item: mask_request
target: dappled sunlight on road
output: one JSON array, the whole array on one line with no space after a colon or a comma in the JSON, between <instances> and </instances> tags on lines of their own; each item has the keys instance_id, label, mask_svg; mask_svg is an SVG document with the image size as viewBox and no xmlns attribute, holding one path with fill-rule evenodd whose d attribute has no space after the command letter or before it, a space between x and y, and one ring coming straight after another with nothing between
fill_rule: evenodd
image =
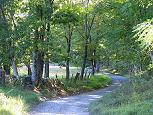
<instances>
[{"instance_id":1,"label":"dappled sunlight on road","mask_svg":"<svg viewBox=\"0 0 153 115\"><path fill-rule=\"evenodd\" d=\"M71 96L55 100L52 100L44 102L38 105L30 114L31 115L89 115L88 108L88 107L91 102L101 98L106 94L111 92L118 87L121 86L121 83L128 80L129 79L120 76L114 75L109 74L113 81L112 85L106 88L94 91L88 93L80 94L82 95Z\"/></svg>"}]
</instances>

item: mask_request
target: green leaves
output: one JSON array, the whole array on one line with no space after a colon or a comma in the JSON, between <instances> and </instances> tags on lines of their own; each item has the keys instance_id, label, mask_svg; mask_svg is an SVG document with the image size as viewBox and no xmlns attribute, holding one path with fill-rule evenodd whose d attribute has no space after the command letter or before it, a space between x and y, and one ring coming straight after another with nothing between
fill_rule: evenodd
<instances>
[{"instance_id":1,"label":"green leaves","mask_svg":"<svg viewBox=\"0 0 153 115\"><path fill-rule=\"evenodd\" d=\"M138 24L138 25L134 27L134 31L133 32L137 33L133 36L139 39L136 40L139 41L140 41L142 46L143 46L144 49L151 48L152 50L153 46L153 19L149 19L151 20L148 20L140 24Z\"/></svg>"},{"instance_id":2,"label":"green leaves","mask_svg":"<svg viewBox=\"0 0 153 115\"><path fill-rule=\"evenodd\" d=\"M79 16L80 12L81 11L77 8L79 7L72 7L68 5L66 5L66 6L61 9L60 9L55 13L53 18L53 22L57 24L64 24L65 25L69 23L75 23L79 21L80 14Z\"/></svg>"}]
</instances>

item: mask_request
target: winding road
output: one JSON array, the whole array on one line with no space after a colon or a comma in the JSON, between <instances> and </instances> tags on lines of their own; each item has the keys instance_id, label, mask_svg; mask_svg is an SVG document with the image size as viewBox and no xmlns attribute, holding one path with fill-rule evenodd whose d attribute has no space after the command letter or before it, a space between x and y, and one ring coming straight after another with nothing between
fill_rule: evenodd
<instances>
[{"instance_id":1,"label":"winding road","mask_svg":"<svg viewBox=\"0 0 153 115\"><path fill-rule=\"evenodd\" d=\"M128 78L122 77L123 76L114 75L106 73L104 74L108 74L112 79L112 85L106 88L94 91L87 93L82 94L74 96L67 97L55 100L46 101L41 103L32 110L33 111L28 114L30 115L89 115L88 109L89 105L91 102L103 97L106 94L113 91L115 89L120 86L121 86L121 83L128 81Z\"/></svg>"}]
</instances>

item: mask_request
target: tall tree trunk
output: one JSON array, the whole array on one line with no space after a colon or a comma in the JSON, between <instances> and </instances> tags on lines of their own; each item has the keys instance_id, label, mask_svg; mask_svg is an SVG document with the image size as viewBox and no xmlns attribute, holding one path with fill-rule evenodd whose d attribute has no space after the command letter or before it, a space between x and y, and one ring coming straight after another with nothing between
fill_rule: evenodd
<instances>
[{"instance_id":1,"label":"tall tree trunk","mask_svg":"<svg viewBox=\"0 0 153 115\"><path fill-rule=\"evenodd\" d=\"M34 87L37 83L37 50L35 50L34 52L33 50L32 57L32 63L33 61L32 68L32 76L31 77Z\"/></svg>"},{"instance_id":2,"label":"tall tree trunk","mask_svg":"<svg viewBox=\"0 0 153 115\"><path fill-rule=\"evenodd\" d=\"M49 78L49 59L46 59L45 64L45 76L44 74L45 78Z\"/></svg>"},{"instance_id":3,"label":"tall tree trunk","mask_svg":"<svg viewBox=\"0 0 153 115\"><path fill-rule=\"evenodd\" d=\"M11 66L10 61L10 52L11 42L10 41L6 41L6 44L5 45L7 46L6 50L9 50L5 53L9 53L8 60L6 61L9 61L9 64L5 64L4 66L4 70L6 75L10 75L10 64ZM9 38L10 34L9 29L8 22L6 18L4 8L3 9L4 5L3 7L1 3L0 6L0 14L2 14L2 16L4 23L7 33L7 37Z\"/></svg>"},{"instance_id":4,"label":"tall tree trunk","mask_svg":"<svg viewBox=\"0 0 153 115\"><path fill-rule=\"evenodd\" d=\"M33 62L32 67L32 74L31 78L32 80L33 86L36 86L38 83L38 71L37 73L38 69L37 65L38 53L38 48L37 44L39 37L38 28L36 28L35 31L35 35L33 47L32 58L32 64Z\"/></svg>"},{"instance_id":5,"label":"tall tree trunk","mask_svg":"<svg viewBox=\"0 0 153 115\"><path fill-rule=\"evenodd\" d=\"M68 56L66 62L66 79L69 79L70 75L70 68L69 70L70 64L70 54L71 44L70 39L72 38L69 38L69 40L67 44L67 54Z\"/></svg>"},{"instance_id":6,"label":"tall tree trunk","mask_svg":"<svg viewBox=\"0 0 153 115\"><path fill-rule=\"evenodd\" d=\"M96 62L96 49L94 49L92 55L92 61L91 59L92 67L92 75L95 75Z\"/></svg>"},{"instance_id":7,"label":"tall tree trunk","mask_svg":"<svg viewBox=\"0 0 153 115\"><path fill-rule=\"evenodd\" d=\"M66 79L68 80L70 76L70 72L69 65L69 59L67 59L66 62Z\"/></svg>"},{"instance_id":8,"label":"tall tree trunk","mask_svg":"<svg viewBox=\"0 0 153 115\"><path fill-rule=\"evenodd\" d=\"M50 30L50 25L51 17L53 13L53 11L54 7L53 9L54 0L48 0L50 1L45 1L47 5L48 3L49 5L49 7L47 7L47 14L48 12L47 21L48 19L47 28L47 37L46 42L48 45L49 41L49 36L51 32L50 33L51 28ZM49 49L47 48L46 54L45 67L45 76L43 77L48 78L49 78L49 58L48 54L49 56L48 52L49 54Z\"/></svg>"},{"instance_id":9,"label":"tall tree trunk","mask_svg":"<svg viewBox=\"0 0 153 115\"><path fill-rule=\"evenodd\" d=\"M81 77L82 80L84 76L84 72L86 65L87 59L88 47L88 42L86 42L84 52L84 56L82 68L80 77Z\"/></svg>"},{"instance_id":10,"label":"tall tree trunk","mask_svg":"<svg viewBox=\"0 0 153 115\"><path fill-rule=\"evenodd\" d=\"M25 64L27 68L28 71L28 75L31 76L32 75L32 71L30 65L31 64Z\"/></svg>"},{"instance_id":11,"label":"tall tree trunk","mask_svg":"<svg viewBox=\"0 0 153 115\"><path fill-rule=\"evenodd\" d=\"M30 60L27 61L27 59L24 63L27 68L28 72L28 75L31 76L32 74L32 72L30 64Z\"/></svg>"},{"instance_id":12,"label":"tall tree trunk","mask_svg":"<svg viewBox=\"0 0 153 115\"><path fill-rule=\"evenodd\" d=\"M29 77L30 75L31 77L32 73L30 65L27 65L28 73Z\"/></svg>"},{"instance_id":13,"label":"tall tree trunk","mask_svg":"<svg viewBox=\"0 0 153 115\"><path fill-rule=\"evenodd\" d=\"M68 29L66 29L66 27L64 28L65 29L65 37L67 42L67 58L66 58L66 78L68 80L70 78L70 52L71 52L71 40L72 40L73 28L70 24L68 24L68 27L67 27ZM67 31L66 31L67 30Z\"/></svg>"},{"instance_id":14,"label":"tall tree trunk","mask_svg":"<svg viewBox=\"0 0 153 115\"><path fill-rule=\"evenodd\" d=\"M107 66L109 69L110 63L110 59L108 55L107 60Z\"/></svg>"},{"instance_id":15,"label":"tall tree trunk","mask_svg":"<svg viewBox=\"0 0 153 115\"><path fill-rule=\"evenodd\" d=\"M32 78L33 84L38 86L40 83L41 82L43 73L44 61L43 62L44 54L43 53L38 51L39 52L36 51L34 52L33 53L33 61L32 74Z\"/></svg>"},{"instance_id":16,"label":"tall tree trunk","mask_svg":"<svg viewBox=\"0 0 153 115\"><path fill-rule=\"evenodd\" d=\"M50 23L48 21L47 26L47 32L48 36L46 40L47 46L46 56L45 65L45 75L44 76L45 78L49 78L49 55L48 57L49 53L48 55L49 51L48 47L49 39L50 27ZM50 18L50 17L51 16L47 17ZM49 9L49 11L50 11L50 10Z\"/></svg>"},{"instance_id":17,"label":"tall tree trunk","mask_svg":"<svg viewBox=\"0 0 153 115\"><path fill-rule=\"evenodd\" d=\"M82 80L84 76L84 72L86 65L88 53L88 42L90 37L89 28L88 18L88 14L86 14L85 17L85 21L84 25L85 31L85 45L84 49L85 47L84 52L83 65L82 64L81 76L80 76ZM87 2L87 11L88 9L89 0Z\"/></svg>"},{"instance_id":18,"label":"tall tree trunk","mask_svg":"<svg viewBox=\"0 0 153 115\"><path fill-rule=\"evenodd\" d=\"M41 82L43 74L44 60L44 53L40 51L38 51L37 65L37 74L38 78L37 87Z\"/></svg>"},{"instance_id":19,"label":"tall tree trunk","mask_svg":"<svg viewBox=\"0 0 153 115\"><path fill-rule=\"evenodd\" d=\"M153 51L151 51L150 54L151 60L153 65Z\"/></svg>"},{"instance_id":20,"label":"tall tree trunk","mask_svg":"<svg viewBox=\"0 0 153 115\"><path fill-rule=\"evenodd\" d=\"M18 71L16 63L16 61L13 57L12 62L13 74L14 76L18 77Z\"/></svg>"},{"instance_id":21,"label":"tall tree trunk","mask_svg":"<svg viewBox=\"0 0 153 115\"><path fill-rule=\"evenodd\" d=\"M41 49L38 48L38 43L39 41L44 42L45 29L45 25L43 25L41 26L36 28L35 31L34 45L33 58L33 67L32 78L34 85L38 86L40 83L42 79L43 72L44 60L44 54ZM36 7L36 11L38 20L43 21L43 10L41 5L40 5Z\"/></svg>"},{"instance_id":22,"label":"tall tree trunk","mask_svg":"<svg viewBox=\"0 0 153 115\"><path fill-rule=\"evenodd\" d=\"M34 51L33 52L33 60L32 73L32 77L31 75L33 83L33 84L37 86L39 85L42 79L43 72L44 62L44 53L40 51L36 50Z\"/></svg>"},{"instance_id":23,"label":"tall tree trunk","mask_svg":"<svg viewBox=\"0 0 153 115\"><path fill-rule=\"evenodd\" d=\"M5 86L5 73L2 68L1 66L0 68L0 85Z\"/></svg>"},{"instance_id":24,"label":"tall tree trunk","mask_svg":"<svg viewBox=\"0 0 153 115\"><path fill-rule=\"evenodd\" d=\"M94 77L95 73L95 68L94 59L91 60L92 66L92 74Z\"/></svg>"},{"instance_id":25,"label":"tall tree trunk","mask_svg":"<svg viewBox=\"0 0 153 115\"><path fill-rule=\"evenodd\" d=\"M10 75L10 65L4 65L4 70L6 75Z\"/></svg>"}]
</instances>

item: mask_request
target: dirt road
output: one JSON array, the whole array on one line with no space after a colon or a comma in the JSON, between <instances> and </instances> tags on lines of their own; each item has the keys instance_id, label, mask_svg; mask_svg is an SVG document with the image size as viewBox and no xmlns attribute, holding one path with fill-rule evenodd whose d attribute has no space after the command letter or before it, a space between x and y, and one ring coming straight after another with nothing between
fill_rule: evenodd
<instances>
[{"instance_id":1,"label":"dirt road","mask_svg":"<svg viewBox=\"0 0 153 115\"><path fill-rule=\"evenodd\" d=\"M86 93L79 95L67 97L55 100L51 100L47 101L41 103L32 110L32 112L30 112L30 115L89 115L88 108L90 103L93 101L103 97L105 94L111 92L116 88L120 86L122 82L128 81L128 79L124 77L120 76L114 75L109 74L113 81L112 85L106 88L94 91L87 93ZM107 74L106 72L105 74Z\"/></svg>"}]
</instances>

